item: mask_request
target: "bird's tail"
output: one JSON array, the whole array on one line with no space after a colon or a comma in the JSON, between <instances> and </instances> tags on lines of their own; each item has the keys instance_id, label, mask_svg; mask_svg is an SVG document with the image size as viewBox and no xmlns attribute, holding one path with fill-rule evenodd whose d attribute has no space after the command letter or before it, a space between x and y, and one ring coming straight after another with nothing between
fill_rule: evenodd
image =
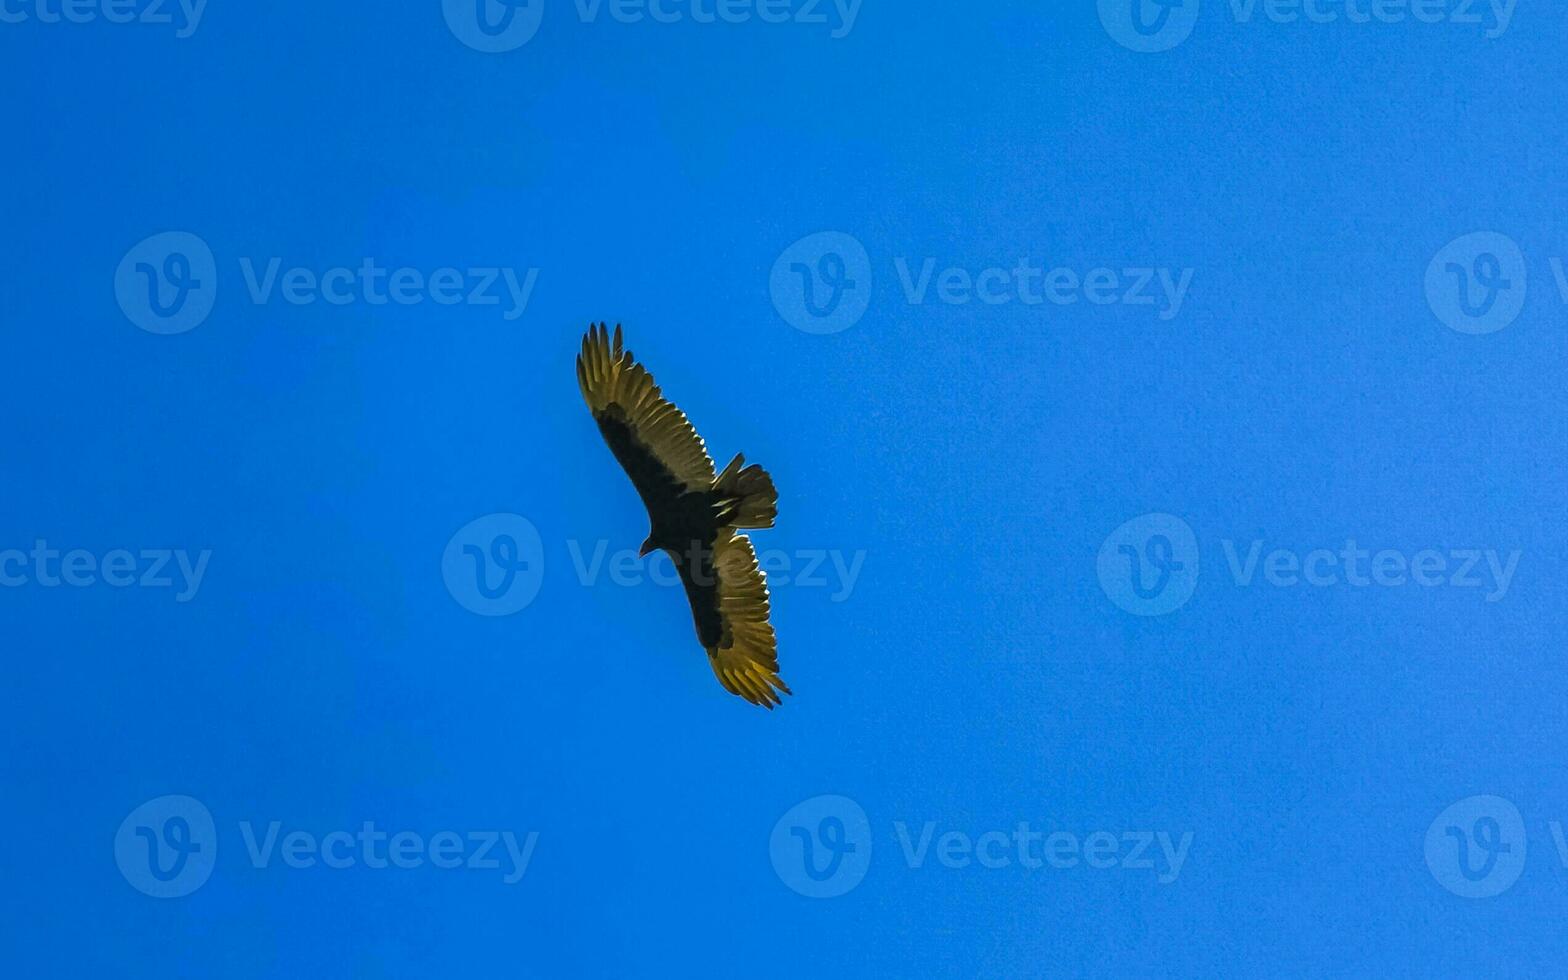
<instances>
[{"instance_id":1,"label":"bird's tail","mask_svg":"<svg viewBox=\"0 0 1568 980\"><path fill-rule=\"evenodd\" d=\"M744 455L737 454L715 481L714 489L728 499L721 504L724 523L739 528L757 529L773 527L777 513L777 493L770 475L759 465L744 466Z\"/></svg>"}]
</instances>

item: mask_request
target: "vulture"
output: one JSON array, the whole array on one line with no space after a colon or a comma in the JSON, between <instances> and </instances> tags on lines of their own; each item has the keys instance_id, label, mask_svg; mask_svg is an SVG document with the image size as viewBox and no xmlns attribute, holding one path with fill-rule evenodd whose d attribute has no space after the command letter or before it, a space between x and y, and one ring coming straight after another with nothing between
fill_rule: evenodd
<instances>
[{"instance_id":1,"label":"vulture","mask_svg":"<svg viewBox=\"0 0 1568 980\"><path fill-rule=\"evenodd\" d=\"M679 575L692 611L697 637L720 684L730 693L770 710L792 692L780 678L768 590L750 539L737 530L771 528L776 518L777 493L769 473L738 455L718 474L703 441L683 412L665 398L649 372L624 348L621 326L616 326L612 340L604 323L588 328L576 364L580 390L606 443L632 482L649 513L650 531L638 555L664 550L669 555Z\"/></svg>"}]
</instances>

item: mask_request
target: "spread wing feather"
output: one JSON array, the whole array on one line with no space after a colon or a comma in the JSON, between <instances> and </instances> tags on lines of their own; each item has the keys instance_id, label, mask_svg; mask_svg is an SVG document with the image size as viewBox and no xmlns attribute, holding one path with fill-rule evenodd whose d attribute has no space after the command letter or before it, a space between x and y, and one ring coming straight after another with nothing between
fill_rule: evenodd
<instances>
[{"instance_id":1,"label":"spread wing feather","mask_svg":"<svg viewBox=\"0 0 1568 980\"><path fill-rule=\"evenodd\" d=\"M758 564L752 542L745 536L726 531L717 539L713 559L716 586L712 596L721 626L718 642L710 645L704 640L714 673L726 689L754 704L770 708L782 703L779 693L792 693L779 676L775 632L769 620L770 600L765 578Z\"/></svg>"},{"instance_id":2,"label":"spread wing feather","mask_svg":"<svg viewBox=\"0 0 1568 980\"><path fill-rule=\"evenodd\" d=\"M623 345L621 327L616 328L612 341L604 324L589 329L577 361L578 380L584 398L611 447L644 498L664 499L672 490L709 490L715 480L715 468L703 441L685 415L664 397L651 375Z\"/></svg>"}]
</instances>

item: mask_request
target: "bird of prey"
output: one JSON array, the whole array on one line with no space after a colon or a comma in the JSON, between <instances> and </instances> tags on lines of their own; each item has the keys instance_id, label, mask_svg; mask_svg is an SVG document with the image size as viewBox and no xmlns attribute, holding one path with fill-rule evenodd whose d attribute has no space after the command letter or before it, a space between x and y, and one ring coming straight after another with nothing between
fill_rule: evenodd
<instances>
[{"instance_id":1,"label":"bird of prey","mask_svg":"<svg viewBox=\"0 0 1568 980\"><path fill-rule=\"evenodd\" d=\"M630 478L648 511L651 530L640 548L640 557L661 549L669 554L682 582L693 613L697 636L722 687L750 703L772 709L790 690L780 678L766 582L749 539L736 530L773 527L778 497L770 475L758 465L747 466L740 453L718 474L703 441L683 412L665 398L649 373L624 346L619 324L612 339L604 323L588 328L576 364L581 392L607 444Z\"/></svg>"}]
</instances>

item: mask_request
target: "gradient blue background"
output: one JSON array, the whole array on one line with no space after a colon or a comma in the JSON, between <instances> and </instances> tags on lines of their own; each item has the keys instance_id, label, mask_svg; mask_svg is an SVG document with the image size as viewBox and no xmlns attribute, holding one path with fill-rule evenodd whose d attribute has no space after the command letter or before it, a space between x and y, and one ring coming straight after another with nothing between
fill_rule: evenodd
<instances>
[{"instance_id":1,"label":"gradient blue background","mask_svg":"<svg viewBox=\"0 0 1568 980\"><path fill-rule=\"evenodd\" d=\"M426 3L211 5L193 38L154 26L0 24L6 150L0 157L0 310L5 368L0 547L213 549L195 601L148 589L0 588L6 672L0 691L0 960L14 976L1241 975L1545 975L1568 955L1568 880L1546 826L1565 819L1568 315L1546 262L1568 252L1563 8L1523 3L1501 39L1458 25L1240 24L1214 1L1179 48L1141 56L1111 40L1090 3L865 3L848 37L801 25L587 24L553 2L537 38L507 55L466 48ZM675 590L578 584L566 542L636 547L646 518L581 405L570 362L589 319L625 322L635 349L723 458L740 449L774 472L784 499L767 548L865 551L865 568L846 602L822 588L775 588L782 665L798 696L768 715L717 689ZM534 266L541 272L527 315L509 324L493 308L252 305L234 270L238 256L293 265ZM1474 590L1238 587L1223 567L1221 539L1309 550L1350 538L1376 548L1522 550L1510 594L1490 605ZM1179 317L1162 323L1141 307L906 304L892 269L895 256L947 265L1190 266L1196 275ZM527 878L509 888L493 872L252 869L234 827L241 820L305 830L539 831ZM1194 832L1188 863L1169 886L1142 871L907 868L892 822L979 834L1027 820L1040 830ZM200 234L218 256L222 288L206 323L174 338L137 330L115 305L114 267L143 237L173 228ZM1428 309L1421 276L1438 248L1476 229L1511 235L1531 261L1530 295L1519 321L1488 337L1451 332ZM131 888L112 859L115 828L142 801L175 792L203 800L220 827L217 872L192 896L160 902ZM497 510L527 515L546 542L544 589L525 612L493 620L467 613L444 588L439 558L454 530ZM1094 558L1111 530L1151 510L1181 515L1199 536L1204 573L1188 605L1158 619L1129 616L1101 591ZM824 228L857 236L876 269L870 311L850 330L822 338L791 328L769 302L768 272L785 246ZM827 792L850 796L868 812L876 845L866 881L836 900L802 898L773 871L768 836L786 809ZM1466 901L1433 879L1421 843L1439 810L1480 792L1516 803L1531 837L1525 874L1500 897Z\"/></svg>"}]
</instances>

